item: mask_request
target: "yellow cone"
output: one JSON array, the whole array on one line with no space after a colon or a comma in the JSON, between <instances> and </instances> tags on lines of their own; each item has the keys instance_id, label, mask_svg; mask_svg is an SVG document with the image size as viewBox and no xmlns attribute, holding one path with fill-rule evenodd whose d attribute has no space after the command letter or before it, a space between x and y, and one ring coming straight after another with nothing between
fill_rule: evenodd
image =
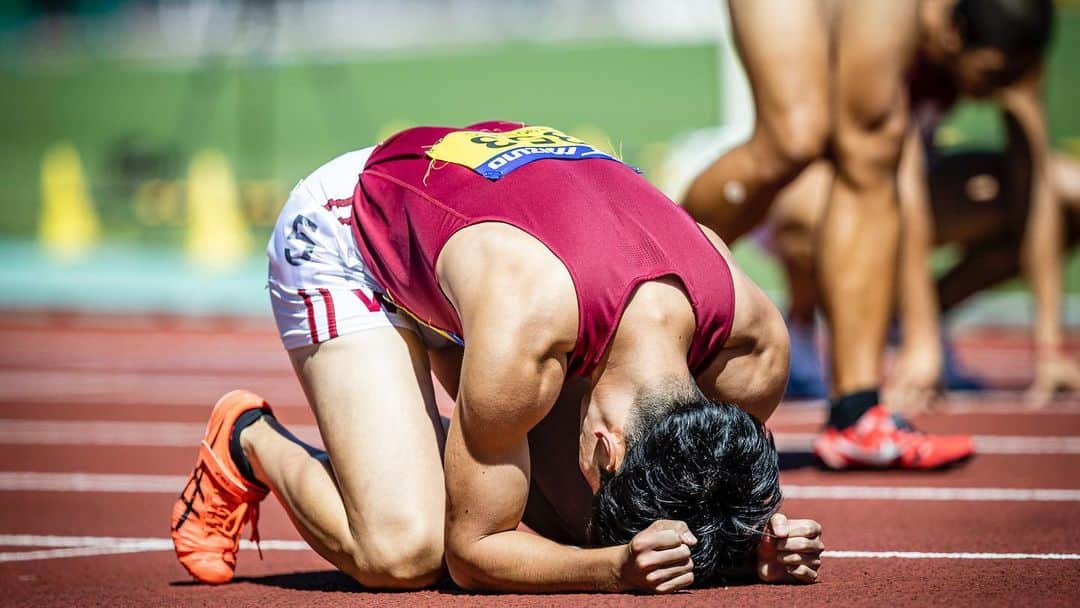
<instances>
[{"instance_id":1,"label":"yellow cone","mask_svg":"<svg viewBox=\"0 0 1080 608\"><path fill-rule=\"evenodd\" d=\"M41 168L41 186L42 202L39 219L38 234L40 244L51 255L66 259L79 258L100 241L101 232L100 222L88 190L80 157L74 146L68 142L61 142L46 149Z\"/></svg>"},{"instance_id":2,"label":"yellow cone","mask_svg":"<svg viewBox=\"0 0 1080 608\"><path fill-rule=\"evenodd\" d=\"M237 185L226 158L220 151L205 150L198 153L189 165L188 178L186 250L189 260L210 269L224 269L234 266L245 258L251 247L251 236L246 222L241 212Z\"/></svg>"},{"instance_id":3,"label":"yellow cone","mask_svg":"<svg viewBox=\"0 0 1080 608\"><path fill-rule=\"evenodd\" d=\"M1069 137L1064 139L1062 143L1065 151L1073 157L1080 158L1080 137Z\"/></svg>"}]
</instances>

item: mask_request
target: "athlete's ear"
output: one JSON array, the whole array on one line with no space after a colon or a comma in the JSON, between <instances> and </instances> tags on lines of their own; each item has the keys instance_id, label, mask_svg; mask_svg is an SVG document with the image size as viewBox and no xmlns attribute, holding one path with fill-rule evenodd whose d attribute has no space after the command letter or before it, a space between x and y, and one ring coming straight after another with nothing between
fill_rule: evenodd
<instances>
[{"instance_id":1,"label":"athlete's ear","mask_svg":"<svg viewBox=\"0 0 1080 608\"><path fill-rule=\"evenodd\" d=\"M594 434L597 440L595 456L595 460L600 470L613 474L617 471L621 463L624 453L622 442L610 429L596 430Z\"/></svg>"}]
</instances>

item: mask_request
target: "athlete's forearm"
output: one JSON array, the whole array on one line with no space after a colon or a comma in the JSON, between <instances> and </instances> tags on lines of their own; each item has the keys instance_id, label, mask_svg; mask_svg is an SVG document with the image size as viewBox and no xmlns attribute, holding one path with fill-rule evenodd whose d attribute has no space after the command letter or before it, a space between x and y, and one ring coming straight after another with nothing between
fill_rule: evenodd
<instances>
[{"instance_id":1,"label":"athlete's forearm","mask_svg":"<svg viewBox=\"0 0 1080 608\"><path fill-rule=\"evenodd\" d=\"M516 531L505 531L465 543L456 550L447 550L447 562L455 582L468 589L527 593L562 592L615 592L623 590L620 575L621 567L628 550L625 545L596 549L585 549L562 545L531 533Z\"/></svg>"},{"instance_id":2,"label":"athlete's forearm","mask_svg":"<svg viewBox=\"0 0 1080 608\"><path fill-rule=\"evenodd\" d=\"M1021 246L1021 269L1031 289L1034 302L1034 339L1040 353L1055 353L1061 347L1061 320L1063 231L1064 223L1060 207L1049 181L1049 147L1038 74L1033 74L1002 95L1008 141L1009 166L1014 168L1017 184L1027 184L1028 191L1016 194L1029 196L1030 203Z\"/></svg>"},{"instance_id":3,"label":"athlete's forearm","mask_svg":"<svg viewBox=\"0 0 1080 608\"><path fill-rule=\"evenodd\" d=\"M1032 291L1034 302L1034 338L1039 354L1056 354L1062 346L1061 316L1062 284L1062 243L1060 210L1053 199L1048 187L1044 184L1033 187L1033 204L1022 246L1022 269ZM1036 182L1046 182L1042 178Z\"/></svg>"},{"instance_id":4,"label":"athlete's forearm","mask_svg":"<svg viewBox=\"0 0 1080 608\"><path fill-rule=\"evenodd\" d=\"M1049 183L1046 161L1048 156L1045 142L1032 142L1031 167L1031 204L1021 246L1021 265L1023 273L1030 286L1034 302L1033 338L1039 355L1057 355L1062 343L1062 321L1061 314L1063 262L1063 237L1064 221L1060 206Z\"/></svg>"},{"instance_id":5,"label":"athlete's forearm","mask_svg":"<svg viewBox=\"0 0 1080 608\"><path fill-rule=\"evenodd\" d=\"M481 331L470 332L471 347L465 351L461 388L448 435L444 463L447 494L446 529L446 561L454 582L468 589L520 592L617 591L619 556L626 554L626 547L604 550L586 550L565 546L535 535L515 530L525 512L530 484L530 450L527 433L550 412L565 381L564 362L546 354L528 354L529 343L508 339L508 334Z\"/></svg>"}]
</instances>

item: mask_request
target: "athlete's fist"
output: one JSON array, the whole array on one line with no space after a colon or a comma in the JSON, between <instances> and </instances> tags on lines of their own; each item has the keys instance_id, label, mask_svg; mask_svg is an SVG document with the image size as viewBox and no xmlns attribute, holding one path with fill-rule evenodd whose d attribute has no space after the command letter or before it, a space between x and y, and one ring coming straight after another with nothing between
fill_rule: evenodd
<instances>
[{"instance_id":1,"label":"athlete's fist","mask_svg":"<svg viewBox=\"0 0 1080 608\"><path fill-rule=\"evenodd\" d=\"M821 563L821 554L824 548L821 538L821 526L817 521L806 519L788 519L782 514L777 513L770 520L769 529L760 542L757 554L757 574L762 581L772 583L816 583Z\"/></svg>"},{"instance_id":2,"label":"athlete's fist","mask_svg":"<svg viewBox=\"0 0 1080 608\"><path fill-rule=\"evenodd\" d=\"M687 587L693 583L693 562L691 558L691 549L698 541L683 521L659 520L634 536L628 546L628 551L621 568L621 578L625 589L650 591L657 593L669 593Z\"/></svg>"}]
</instances>

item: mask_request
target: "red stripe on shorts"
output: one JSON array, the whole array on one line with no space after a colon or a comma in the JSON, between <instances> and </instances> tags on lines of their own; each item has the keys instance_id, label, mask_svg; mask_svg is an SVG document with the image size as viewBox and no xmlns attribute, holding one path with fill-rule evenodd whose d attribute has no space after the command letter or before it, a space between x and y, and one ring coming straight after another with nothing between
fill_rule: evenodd
<instances>
[{"instance_id":1,"label":"red stripe on shorts","mask_svg":"<svg viewBox=\"0 0 1080 608\"><path fill-rule=\"evenodd\" d=\"M332 297L330 291L325 288L319 288L318 290L322 297L325 305L328 324L329 339L335 338L338 336L338 332L336 322L336 315Z\"/></svg>"},{"instance_id":2,"label":"red stripe on shorts","mask_svg":"<svg viewBox=\"0 0 1080 608\"><path fill-rule=\"evenodd\" d=\"M378 298L368 298L361 289L356 289L352 291L364 304L370 312L376 312L380 310L380 304Z\"/></svg>"},{"instance_id":3,"label":"red stripe on shorts","mask_svg":"<svg viewBox=\"0 0 1080 608\"><path fill-rule=\"evenodd\" d=\"M315 316L310 294L307 293L305 289L299 289L298 293L302 298L305 304L312 344L317 344L319 341L317 328L315 324Z\"/></svg>"}]
</instances>

